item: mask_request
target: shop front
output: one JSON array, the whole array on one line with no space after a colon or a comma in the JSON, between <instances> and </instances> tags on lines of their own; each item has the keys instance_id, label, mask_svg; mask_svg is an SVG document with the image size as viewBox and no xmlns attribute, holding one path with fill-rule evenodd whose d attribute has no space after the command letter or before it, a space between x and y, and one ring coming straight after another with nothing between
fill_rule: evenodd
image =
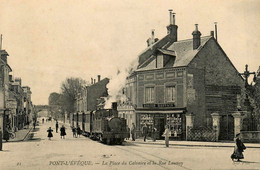
<instances>
[{"instance_id":1,"label":"shop front","mask_svg":"<svg viewBox=\"0 0 260 170\"><path fill-rule=\"evenodd\" d=\"M185 140L186 136L185 125L185 117L186 109L184 108L142 108L136 110L136 120L138 132L138 136L142 136L142 129L145 124L147 125L148 129L148 136L152 136L153 134L153 130L155 127L156 131L156 137L157 139L161 139L165 129L165 125L168 125L171 131L171 136L170 138L174 140Z\"/></svg>"}]
</instances>

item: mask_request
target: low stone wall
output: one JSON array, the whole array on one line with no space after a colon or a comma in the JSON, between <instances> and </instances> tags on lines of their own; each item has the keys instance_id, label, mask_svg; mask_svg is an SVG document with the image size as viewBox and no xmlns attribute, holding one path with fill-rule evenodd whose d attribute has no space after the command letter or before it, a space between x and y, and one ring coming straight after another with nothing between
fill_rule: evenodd
<instances>
[{"instance_id":1,"label":"low stone wall","mask_svg":"<svg viewBox=\"0 0 260 170\"><path fill-rule=\"evenodd\" d=\"M216 133L213 129L206 127L200 127L196 128L186 127L188 128L187 131L187 140L192 141L216 141Z\"/></svg>"},{"instance_id":2,"label":"low stone wall","mask_svg":"<svg viewBox=\"0 0 260 170\"><path fill-rule=\"evenodd\" d=\"M242 131L240 132L241 134L242 140L245 142L256 143L260 143L260 131Z\"/></svg>"}]
</instances>

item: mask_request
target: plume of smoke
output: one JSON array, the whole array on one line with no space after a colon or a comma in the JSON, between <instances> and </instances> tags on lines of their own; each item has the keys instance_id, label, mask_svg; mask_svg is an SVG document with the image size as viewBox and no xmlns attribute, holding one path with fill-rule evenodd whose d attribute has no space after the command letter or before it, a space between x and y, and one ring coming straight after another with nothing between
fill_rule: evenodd
<instances>
[{"instance_id":1,"label":"plume of smoke","mask_svg":"<svg viewBox=\"0 0 260 170\"><path fill-rule=\"evenodd\" d=\"M127 99L126 95L124 93L123 95L123 90L126 84L127 77L137 68L137 64L138 64L137 60L133 60L128 66L121 66L121 68L117 70L117 73L112 76L107 86L108 90L108 96L106 99L105 108L111 108L112 102L122 101L126 101Z\"/></svg>"}]
</instances>

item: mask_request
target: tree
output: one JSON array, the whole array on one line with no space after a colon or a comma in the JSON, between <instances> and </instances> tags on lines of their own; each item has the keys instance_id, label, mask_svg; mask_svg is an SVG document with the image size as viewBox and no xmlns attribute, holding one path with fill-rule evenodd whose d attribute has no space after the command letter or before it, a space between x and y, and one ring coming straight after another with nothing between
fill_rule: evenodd
<instances>
[{"instance_id":1,"label":"tree","mask_svg":"<svg viewBox=\"0 0 260 170\"><path fill-rule=\"evenodd\" d=\"M81 90L84 85L86 84L85 80L84 80L80 78L76 78L70 77L72 78L68 78L62 83L61 88L61 95L62 109L67 112L70 113L75 111L76 98L78 94Z\"/></svg>"},{"instance_id":2,"label":"tree","mask_svg":"<svg viewBox=\"0 0 260 170\"><path fill-rule=\"evenodd\" d=\"M50 94L48 99L49 105L61 105L61 94L54 92Z\"/></svg>"}]
</instances>

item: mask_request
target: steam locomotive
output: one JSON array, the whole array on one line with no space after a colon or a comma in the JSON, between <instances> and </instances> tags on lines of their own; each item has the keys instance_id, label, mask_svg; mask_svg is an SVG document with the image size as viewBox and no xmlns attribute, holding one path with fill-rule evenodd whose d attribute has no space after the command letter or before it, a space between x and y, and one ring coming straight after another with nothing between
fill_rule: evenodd
<instances>
[{"instance_id":1,"label":"steam locomotive","mask_svg":"<svg viewBox=\"0 0 260 170\"><path fill-rule=\"evenodd\" d=\"M123 140L128 137L127 127L126 123L126 119L118 117L117 105L116 101L115 103L112 103L112 109L100 109L90 112L80 114L78 113L73 116L72 121L73 124L76 124L81 126L83 131L83 135L85 135L93 139L95 139L107 144L122 144Z\"/></svg>"}]
</instances>

